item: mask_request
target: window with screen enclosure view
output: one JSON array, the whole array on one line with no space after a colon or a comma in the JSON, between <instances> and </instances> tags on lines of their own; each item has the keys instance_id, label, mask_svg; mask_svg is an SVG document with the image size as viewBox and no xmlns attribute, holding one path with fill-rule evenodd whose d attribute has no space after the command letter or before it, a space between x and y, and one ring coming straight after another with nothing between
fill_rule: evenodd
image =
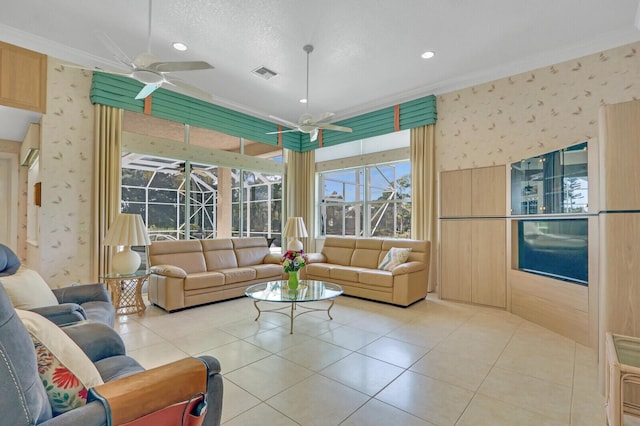
<instances>
[{"instance_id":1,"label":"window with screen enclosure view","mask_svg":"<svg viewBox=\"0 0 640 426\"><path fill-rule=\"evenodd\" d=\"M315 154L318 186L317 199L318 236L348 236L394 238L411 238L411 165L409 157L410 132L405 130L317 149Z\"/></svg>"},{"instance_id":2,"label":"window with screen enclosure view","mask_svg":"<svg viewBox=\"0 0 640 426\"><path fill-rule=\"evenodd\" d=\"M319 178L322 195L320 202L320 236L352 236L406 238L410 238L411 212L411 195L410 162L404 161L391 163L373 165L351 169L320 173Z\"/></svg>"}]
</instances>

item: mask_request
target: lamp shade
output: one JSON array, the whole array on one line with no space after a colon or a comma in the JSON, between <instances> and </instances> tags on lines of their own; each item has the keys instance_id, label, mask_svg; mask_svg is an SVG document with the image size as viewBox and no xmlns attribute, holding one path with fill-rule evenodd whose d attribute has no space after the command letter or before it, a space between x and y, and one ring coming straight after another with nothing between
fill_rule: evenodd
<instances>
[{"instance_id":1,"label":"lamp shade","mask_svg":"<svg viewBox=\"0 0 640 426\"><path fill-rule=\"evenodd\" d=\"M308 237L307 228L306 230L305 224L302 217L288 217L283 233L284 237L292 237L296 238L303 237Z\"/></svg>"},{"instance_id":2,"label":"lamp shade","mask_svg":"<svg viewBox=\"0 0 640 426\"><path fill-rule=\"evenodd\" d=\"M141 261L140 256L129 248L132 246L147 246L151 243L147 233L147 230L142 218L139 214L119 214L114 221L104 238L103 244L107 246L124 246L125 249L113 255L112 260L112 269L118 274L123 275L132 274L139 268Z\"/></svg>"},{"instance_id":3,"label":"lamp shade","mask_svg":"<svg viewBox=\"0 0 640 426\"><path fill-rule=\"evenodd\" d=\"M301 251L303 247L302 243L297 239L303 237L308 237L307 229L306 228L302 217L288 217L285 227L283 231L283 236L292 238L288 246L289 250Z\"/></svg>"},{"instance_id":4,"label":"lamp shade","mask_svg":"<svg viewBox=\"0 0 640 426\"><path fill-rule=\"evenodd\" d=\"M132 214L122 213L117 216L104 238L103 244L109 246L147 246L151 244L150 240L147 233L147 229L140 214Z\"/></svg>"}]
</instances>

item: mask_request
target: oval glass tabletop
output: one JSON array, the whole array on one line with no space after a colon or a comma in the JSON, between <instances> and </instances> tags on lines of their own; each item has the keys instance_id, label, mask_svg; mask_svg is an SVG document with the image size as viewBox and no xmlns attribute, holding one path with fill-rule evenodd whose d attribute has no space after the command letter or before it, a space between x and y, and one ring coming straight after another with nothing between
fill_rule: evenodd
<instances>
[{"instance_id":1,"label":"oval glass tabletop","mask_svg":"<svg viewBox=\"0 0 640 426\"><path fill-rule=\"evenodd\" d=\"M309 302L333 299L343 294L343 290L339 285L329 282L309 280L300 280L298 288L295 290L288 289L287 281L272 281L251 286L246 289L245 295L255 300L273 302Z\"/></svg>"}]
</instances>

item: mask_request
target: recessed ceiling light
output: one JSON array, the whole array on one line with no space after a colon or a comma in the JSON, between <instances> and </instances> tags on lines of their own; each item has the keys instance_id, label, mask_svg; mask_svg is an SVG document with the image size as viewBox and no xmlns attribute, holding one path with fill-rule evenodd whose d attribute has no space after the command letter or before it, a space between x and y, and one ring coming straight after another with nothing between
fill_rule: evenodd
<instances>
[{"instance_id":1,"label":"recessed ceiling light","mask_svg":"<svg viewBox=\"0 0 640 426\"><path fill-rule=\"evenodd\" d=\"M174 42L172 45L174 49L178 50L179 51L186 51L188 48L186 44L179 42Z\"/></svg>"},{"instance_id":2,"label":"recessed ceiling light","mask_svg":"<svg viewBox=\"0 0 640 426\"><path fill-rule=\"evenodd\" d=\"M429 59L434 57L435 56L435 52L431 51L426 51L420 56L424 59Z\"/></svg>"},{"instance_id":3,"label":"recessed ceiling light","mask_svg":"<svg viewBox=\"0 0 640 426\"><path fill-rule=\"evenodd\" d=\"M308 103L307 102L307 99L305 98L303 98L299 100L299 103L304 104Z\"/></svg>"}]
</instances>

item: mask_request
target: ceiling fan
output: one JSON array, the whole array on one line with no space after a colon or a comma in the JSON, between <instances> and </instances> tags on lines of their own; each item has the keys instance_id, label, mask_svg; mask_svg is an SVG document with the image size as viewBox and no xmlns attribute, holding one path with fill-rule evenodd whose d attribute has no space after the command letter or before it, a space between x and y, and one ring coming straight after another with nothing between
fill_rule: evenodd
<instances>
[{"instance_id":1,"label":"ceiling fan","mask_svg":"<svg viewBox=\"0 0 640 426\"><path fill-rule=\"evenodd\" d=\"M212 95L169 74L175 72L212 69L215 67L204 61L161 61L150 53L151 43L152 0L149 0L149 8L147 52L140 53L132 61L109 36L104 33L98 33L98 37L117 60L130 68L130 72L99 70L112 74L127 76L140 82L145 85L135 97L135 99L144 99L164 84L173 85L196 97L206 100L211 100Z\"/></svg>"},{"instance_id":2,"label":"ceiling fan","mask_svg":"<svg viewBox=\"0 0 640 426\"><path fill-rule=\"evenodd\" d=\"M266 133L273 134L293 132L299 131L310 135L310 142L317 140L319 129L347 132L352 132L351 128L335 125L330 123L331 119L335 114L328 112L315 116L308 112L309 100L309 55L315 48L311 45L305 45L303 48L307 55L306 91L306 107L307 111L299 117L297 124L274 116L269 117L292 129Z\"/></svg>"}]
</instances>

